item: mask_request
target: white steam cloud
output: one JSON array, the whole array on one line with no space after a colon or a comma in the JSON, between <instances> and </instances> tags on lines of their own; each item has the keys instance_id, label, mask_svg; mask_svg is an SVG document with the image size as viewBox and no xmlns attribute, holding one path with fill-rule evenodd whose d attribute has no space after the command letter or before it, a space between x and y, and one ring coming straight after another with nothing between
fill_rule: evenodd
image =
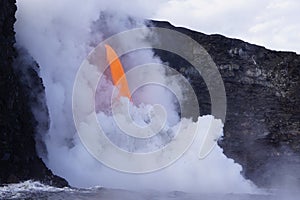
<instances>
[{"instance_id":1,"label":"white steam cloud","mask_svg":"<svg viewBox=\"0 0 300 200\"><path fill-rule=\"evenodd\" d=\"M255 187L241 176L241 167L232 160L227 158L220 147L216 146L208 157L202 161L197 158L201 139L211 123L215 120L212 116L199 117L197 123L187 119L180 121L188 129L199 125L199 135L192 147L185 153L183 157L172 165L156 172L145 174L131 174L119 172L105 166L100 163L90 155L80 141L74 125L72 111L72 94L75 77L80 65L89 53L102 39L120 31L136 27L144 27L143 21L138 19L150 17L155 9L155 2L145 6L143 1L130 1L131 3L120 1L80 1L62 0L43 1L31 0L25 1L21 0L17 2L18 7L16 28L17 34L17 42L28 50L41 67L41 75L45 84L47 103L49 110L51 122L49 132L43 137L46 145L48 154L43 159L53 172L67 179L72 186L86 187L100 185L105 187L133 189L178 190L186 191L219 192L255 192ZM179 121L176 104L171 93L165 92L166 90L148 87L136 92L136 99L145 106L136 106L132 105L131 109L137 124L147 123L147 113L152 107L146 104L160 103L165 107L169 117L166 129L173 129ZM103 110L103 105L108 105L102 97L109 96L112 86L108 78L98 88L98 98L96 106L99 120L104 128L117 143L121 145L128 140L116 138L118 131L111 116ZM123 59L125 69L144 63L160 63L159 59L153 57L153 53L149 50L126 55ZM163 70L159 70L149 74L142 74L140 78L145 78L152 76L163 79L167 79ZM161 142L166 142L170 138L164 137ZM223 135L221 129L217 136ZM156 145L154 141L150 146Z\"/></svg>"}]
</instances>

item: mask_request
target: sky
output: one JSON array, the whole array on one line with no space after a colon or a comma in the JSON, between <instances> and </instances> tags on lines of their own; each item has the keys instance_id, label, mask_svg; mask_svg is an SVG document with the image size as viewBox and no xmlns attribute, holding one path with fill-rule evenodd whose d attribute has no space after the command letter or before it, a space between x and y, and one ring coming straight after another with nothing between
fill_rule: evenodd
<instances>
[{"instance_id":1,"label":"sky","mask_svg":"<svg viewBox=\"0 0 300 200\"><path fill-rule=\"evenodd\" d=\"M300 54L300 0L294 0L221 0L167 0L165 1L160 1L160 5L156 7L152 18L159 20L166 20L177 26L185 27L208 34L213 34L217 33L229 37L241 39L248 42L264 46L269 49L276 50L293 51Z\"/></svg>"}]
</instances>

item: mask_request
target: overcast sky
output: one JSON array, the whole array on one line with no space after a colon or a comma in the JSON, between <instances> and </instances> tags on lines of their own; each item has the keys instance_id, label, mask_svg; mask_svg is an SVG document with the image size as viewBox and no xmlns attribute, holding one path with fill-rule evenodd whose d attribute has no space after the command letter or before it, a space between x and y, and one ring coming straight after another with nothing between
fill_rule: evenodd
<instances>
[{"instance_id":1,"label":"overcast sky","mask_svg":"<svg viewBox=\"0 0 300 200\"><path fill-rule=\"evenodd\" d=\"M167 20L177 26L182 26L209 34L218 33L230 37L238 38L249 42L264 46L270 49L279 50L294 51L300 54L300 0L167 0L163 1L157 1L159 4L153 13L154 19L163 20Z\"/></svg>"}]
</instances>

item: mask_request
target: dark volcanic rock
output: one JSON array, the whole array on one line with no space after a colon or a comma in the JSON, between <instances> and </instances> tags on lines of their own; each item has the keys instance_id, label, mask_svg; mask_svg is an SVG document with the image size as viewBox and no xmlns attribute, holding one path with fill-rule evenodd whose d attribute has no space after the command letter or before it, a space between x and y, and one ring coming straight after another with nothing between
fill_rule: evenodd
<instances>
[{"instance_id":1,"label":"dark volcanic rock","mask_svg":"<svg viewBox=\"0 0 300 200\"><path fill-rule=\"evenodd\" d=\"M38 126L32 110L30 104L40 105L37 108L44 110L44 116L47 116L47 110L39 100L43 100L44 91L42 82L35 70L37 65L31 62L32 66L29 66L25 58L27 55L23 52L18 53L14 47L15 39L15 34L13 28L16 19L14 17L16 9L15 0L0 0L0 45L1 49L0 54L0 140L0 184L7 183L18 182L24 180L32 179L39 180L45 183L58 186L66 186L67 182L63 179L52 174L52 172L47 168L43 162L37 155L35 147L35 132L43 127L47 128L47 119L45 123ZM15 71L13 67L14 63L18 65ZM24 76L28 77L27 82Z\"/></svg>"},{"instance_id":2,"label":"dark volcanic rock","mask_svg":"<svg viewBox=\"0 0 300 200\"><path fill-rule=\"evenodd\" d=\"M270 186L275 179L279 180L284 177L292 177L293 181L300 182L300 62L300 56L292 52L281 52L268 50L263 47L247 43L240 40L227 38L220 35L207 35L183 28L175 27L167 22L152 21L152 26L167 28L178 31L187 35L195 40L206 49L216 64L222 76L226 90L227 100L227 112L224 130L224 138L219 143L223 148L226 155L242 165L244 170L244 176L253 180L257 185ZM190 79L192 85L196 92L199 102L201 115L210 113L210 97L205 84L203 80L199 74L193 72L191 65L180 57L161 50L155 50L156 54L164 61ZM187 48L183 51L190 51Z\"/></svg>"}]
</instances>

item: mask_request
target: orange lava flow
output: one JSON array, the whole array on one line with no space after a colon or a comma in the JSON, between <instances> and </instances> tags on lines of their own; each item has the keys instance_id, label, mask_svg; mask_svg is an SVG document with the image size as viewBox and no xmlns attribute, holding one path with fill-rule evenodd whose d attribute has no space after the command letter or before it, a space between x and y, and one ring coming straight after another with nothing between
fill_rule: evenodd
<instances>
[{"instance_id":1,"label":"orange lava flow","mask_svg":"<svg viewBox=\"0 0 300 200\"><path fill-rule=\"evenodd\" d=\"M119 91L119 97L121 96L129 98L131 101L131 94L129 89L128 84L124 70L122 65L116 53L110 45L105 45L106 50L106 54L107 62L109 63L113 84L118 87Z\"/></svg>"}]
</instances>

